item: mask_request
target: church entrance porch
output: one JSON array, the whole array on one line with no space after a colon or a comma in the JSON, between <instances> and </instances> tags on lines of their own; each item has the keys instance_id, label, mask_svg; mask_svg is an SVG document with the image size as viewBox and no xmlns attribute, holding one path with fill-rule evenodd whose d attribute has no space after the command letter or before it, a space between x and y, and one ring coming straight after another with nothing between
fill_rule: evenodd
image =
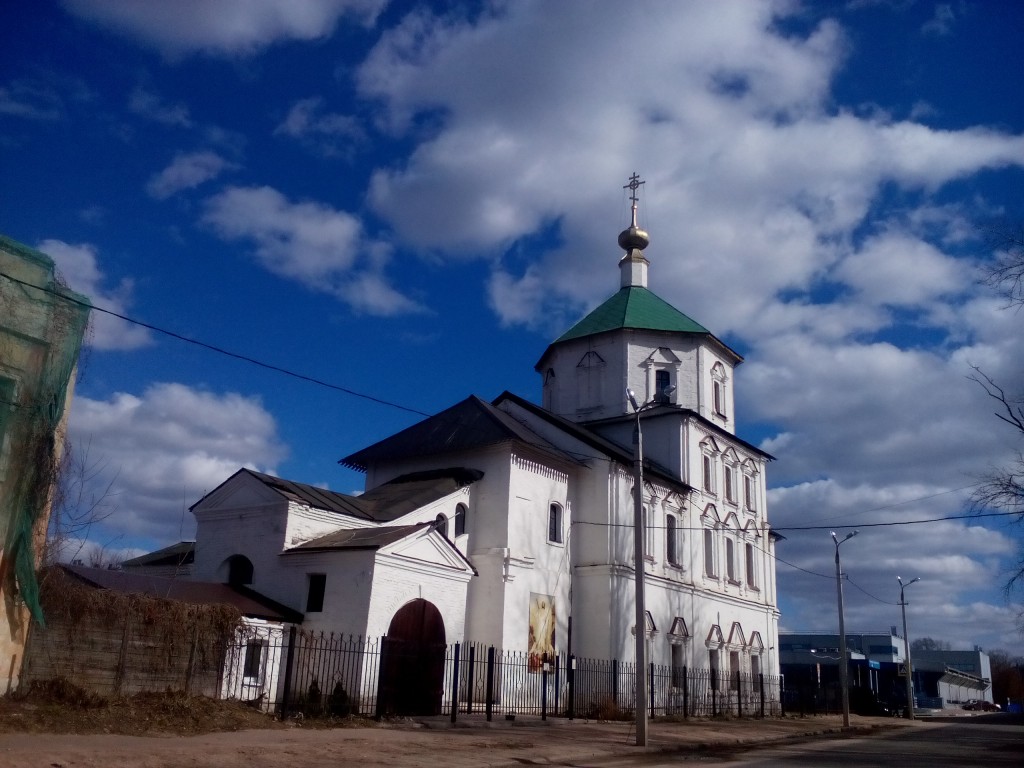
<instances>
[{"instance_id":1,"label":"church entrance porch","mask_svg":"<svg viewBox=\"0 0 1024 768\"><path fill-rule=\"evenodd\" d=\"M443 618L435 605L423 599L415 599L398 610L392 619L386 636L383 638L378 706L378 715L420 716L440 714L443 694L446 642Z\"/></svg>"}]
</instances>

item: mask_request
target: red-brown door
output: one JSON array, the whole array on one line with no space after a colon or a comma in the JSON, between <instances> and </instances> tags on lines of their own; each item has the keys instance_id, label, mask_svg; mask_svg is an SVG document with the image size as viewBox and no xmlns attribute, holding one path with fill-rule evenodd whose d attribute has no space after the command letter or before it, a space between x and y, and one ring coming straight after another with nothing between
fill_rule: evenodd
<instances>
[{"instance_id":1,"label":"red-brown door","mask_svg":"<svg viewBox=\"0 0 1024 768\"><path fill-rule=\"evenodd\" d=\"M382 646L380 701L380 714L395 715L438 715L441 711L446 644L443 618L435 605L423 599L415 599L397 611L391 622Z\"/></svg>"}]
</instances>

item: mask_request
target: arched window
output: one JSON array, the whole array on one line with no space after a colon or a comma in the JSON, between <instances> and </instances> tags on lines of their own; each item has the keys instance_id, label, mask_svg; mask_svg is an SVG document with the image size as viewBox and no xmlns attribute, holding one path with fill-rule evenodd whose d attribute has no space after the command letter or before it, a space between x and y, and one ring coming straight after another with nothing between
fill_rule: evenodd
<instances>
[{"instance_id":1,"label":"arched window","mask_svg":"<svg viewBox=\"0 0 1024 768\"><path fill-rule=\"evenodd\" d=\"M246 557L242 555L233 555L228 560L228 584L233 585L249 585L253 583L254 568L252 562Z\"/></svg>"},{"instance_id":2,"label":"arched window","mask_svg":"<svg viewBox=\"0 0 1024 768\"><path fill-rule=\"evenodd\" d=\"M445 537L448 538L448 518L443 514L438 514L434 522L434 528Z\"/></svg>"},{"instance_id":3,"label":"arched window","mask_svg":"<svg viewBox=\"0 0 1024 768\"><path fill-rule=\"evenodd\" d=\"M456 506L454 529L455 537L463 536L466 532L466 523L467 509L466 505L461 503Z\"/></svg>"},{"instance_id":4,"label":"arched window","mask_svg":"<svg viewBox=\"0 0 1024 768\"><path fill-rule=\"evenodd\" d=\"M724 366L720 363L716 363L713 367L711 373L712 378L713 408L714 413L723 417L727 415L726 406L727 399L726 394L727 375Z\"/></svg>"},{"instance_id":5,"label":"arched window","mask_svg":"<svg viewBox=\"0 0 1024 768\"><path fill-rule=\"evenodd\" d=\"M548 541L554 543L563 543L563 522L562 507L556 503L551 503L549 508L548 527Z\"/></svg>"}]
</instances>

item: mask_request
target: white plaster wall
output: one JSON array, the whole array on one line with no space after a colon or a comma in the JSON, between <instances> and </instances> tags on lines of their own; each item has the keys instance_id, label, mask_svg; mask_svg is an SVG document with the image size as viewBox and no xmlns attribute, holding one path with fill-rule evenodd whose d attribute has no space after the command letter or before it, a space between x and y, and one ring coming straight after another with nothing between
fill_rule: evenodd
<instances>
[{"instance_id":1,"label":"white plaster wall","mask_svg":"<svg viewBox=\"0 0 1024 768\"><path fill-rule=\"evenodd\" d=\"M391 620L400 608L415 599L422 598L436 606L441 614L445 626L446 644L463 641L465 630L465 608L469 574L452 572L445 573L418 567L414 564L396 557L382 554L378 559L369 602L366 632L371 638L387 634Z\"/></svg>"},{"instance_id":2,"label":"white plaster wall","mask_svg":"<svg viewBox=\"0 0 1024 768\"><path fill-rule=\"evenodd\" d=\"M276 574L281 589L291 595L288 605L304 613L303 628L314 631L336 632L355 635L368 635L370 605L376 552L372 550L344 550L319 552L294 552L279 556ZM319 612L306 612L306 604L310 574L324 574L326 578L323 610Z\"/></svg>"}]
</instances>

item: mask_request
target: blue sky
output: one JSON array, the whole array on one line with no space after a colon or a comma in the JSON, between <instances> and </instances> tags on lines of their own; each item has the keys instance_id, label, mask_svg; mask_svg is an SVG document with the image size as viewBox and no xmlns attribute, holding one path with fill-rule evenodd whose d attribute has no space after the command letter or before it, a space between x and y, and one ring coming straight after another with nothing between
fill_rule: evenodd
<instances>
[{"instance_id":1,"label":"blue sky","mask_svg":"<svg viewBox=\"0 0 1024 768\"><path fill-rule=\"evenodd\" d=\"M836 627L829 531L795 526L866 527L843 548L848 628L882 631L899 620L897 575L924 579L909 592L911 631L963 645L1020 650L1019 595L1007 602L1000 589L1020 549L1020 531L993 519L905 524L960 513L977 473L1010 459L1019 442L969 375L976 364L1015 393L1024 387L1020 318L978 283L978 271L993 254L984 228L1024 221L1024 105L1019 94L1024 6L980 2L470 3L437 6L369 0L180 0L174 3L68 0L8 3L0 31L0 232L52 255L69 282L104 308L254 359L428 414L472 394L490 399L506 389L536 400L541 386L532 366L552 339L618 287L616 234L628 223L627 177L642 174L640 224L650 232L651 288L746 355L736 379L739 434L779 457L769 469L770 521L785 532L778 571L784 628L806 630ZM242 465L347 492L362 488L362 477L337 466L338 459L416 421L418 415L261 368L97 314L71 412L72 439L112 486L108 518L91 535L110 551L151 549L193 534L188 507Z\"/></svg>"}]
</instances>

